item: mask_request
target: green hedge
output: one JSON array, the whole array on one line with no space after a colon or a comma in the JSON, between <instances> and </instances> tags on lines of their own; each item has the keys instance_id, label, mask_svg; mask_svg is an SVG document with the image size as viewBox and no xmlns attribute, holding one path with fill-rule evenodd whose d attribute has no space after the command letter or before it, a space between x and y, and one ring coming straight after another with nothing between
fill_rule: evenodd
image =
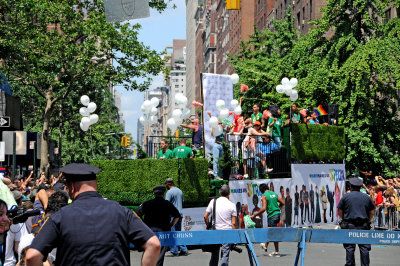
<instances>
[{"instance_id":1,"label":"green hedge","mask_svg":"<svg viewBox=\"0 0 400 266\"><path fill-rule=\"evenodd\" d=\"M179 163L181 164L180 183L180 188L183 192L184 196L184 207L205 206L208 201L209 193L208 162L206 159L180 159L179 161L176 159L160 160L152 159L138 159L134 160L95 160L91 163L103 170L98 176L98 190L103 196L126 205L139 205L145 201L153 198L152 188L156 185L162 185L167 177L173 178L178 187L178 173Z\"/></svg>"},{"instance_id":2,"label":"green hedge","mask_svg":"<svg viewBox=\"0 0 400 266\"><path fill-rule=\"evenodd\" d=\"M314 160L325 160L336 161L336 162L344 160L345 156L345 135L343 126L308 125L306 124L292 124L291 127L292 137L291 135L292 140L291 151L292 159L304 161Z\"/></svg>"}]
</instances>

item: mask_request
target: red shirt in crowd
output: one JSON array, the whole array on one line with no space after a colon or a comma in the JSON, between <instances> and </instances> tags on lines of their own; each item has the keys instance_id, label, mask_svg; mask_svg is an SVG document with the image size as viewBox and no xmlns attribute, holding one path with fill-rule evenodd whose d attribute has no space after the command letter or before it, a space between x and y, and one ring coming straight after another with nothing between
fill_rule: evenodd
<instances>
[{"instance_id":1,"label":"red shirt in crowd","mask_svg":"<svg viewBox=\"0 0 400 266\"><path fill-rule=\"evenodd\" d=\"M379 191L376 197L375 202L375 206L377 206L383 203L383 200L382 191Z\"/></svg>"}]
</instances>

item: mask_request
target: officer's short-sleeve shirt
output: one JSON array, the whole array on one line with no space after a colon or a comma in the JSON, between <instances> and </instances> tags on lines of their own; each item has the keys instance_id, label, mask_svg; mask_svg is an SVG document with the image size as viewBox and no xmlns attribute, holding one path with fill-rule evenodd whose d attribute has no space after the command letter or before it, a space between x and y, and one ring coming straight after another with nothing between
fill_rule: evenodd
<instances>
[{"instance_id":1,"label":"officer's short-sleeve shirt","mask_svg":"<svg viewBox=\"0 0 400 266\"><path fill-rule=\"evenodd\" d=\"M144 217L143 221L153 230L157 232L158 231L170 231L171 227L171 218L180 218L181 216L177 208L170 202L162 198L157 197L153 199L145 202L138 207L137 213L140 217Z\"/></svg>"},{"instance_id":2,"label":"officer's short-sleeve shirt","mask_svg":"<svg viewBox=\"0 0 400 266\"><path fill-rule=\"evenodd\" d=\"M84 192L78 196L72 204L64 207L59 211L51 216L32 243L31 247L42 253L46 258L48 253L54 248L57 248L56 265L130 265L129 243L132 242L135 246L140 247L148 241L154 234L133 212L115 202L103 199L97 192Z\"/></svg>"},{"instance_id":3,"label":"officer's short-sleeve shirt","mask_svg":"<svg viewBox=\"0 0 400 266\"><path fill-rule=\"evenodd\" d=\"M375 208L374 204L370 197L367 195L358 191L353 191L345 195L340 201L337 208L343 211L343 220L354 220L358 219L365 220L369 219L369 215L370 211L374 210Z\"/></svg>"}]
</instances>

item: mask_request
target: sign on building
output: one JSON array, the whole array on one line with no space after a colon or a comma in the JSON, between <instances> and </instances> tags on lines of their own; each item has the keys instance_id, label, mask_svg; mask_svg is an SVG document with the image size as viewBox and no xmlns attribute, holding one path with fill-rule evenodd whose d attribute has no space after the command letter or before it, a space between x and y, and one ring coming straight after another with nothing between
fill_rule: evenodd
<instances>
[{"instance_id":1,"label":"sign on building","mask_svg":"<svg viewBox=\"0 0 400 266\"><path fill-rule=\"evenodd\" d=\"M105 8L106 22L120 22L133 19L145 18L150 16L149 5L149 0L104 0Z\"/></svg>"},{"instance_id":2,"label":"sign on building","mask_svg":"<svg viewBox=\"0 0 400 266\"><path fill-rule=\"evenodd\" d=\"M5 143L5 154L8 155L12 155L13 153L13 133L15 132L16 134L16 155L26 155L27 153L27 132L22 131L3 131L3 140Z\"/></svg>"}]
</instances>

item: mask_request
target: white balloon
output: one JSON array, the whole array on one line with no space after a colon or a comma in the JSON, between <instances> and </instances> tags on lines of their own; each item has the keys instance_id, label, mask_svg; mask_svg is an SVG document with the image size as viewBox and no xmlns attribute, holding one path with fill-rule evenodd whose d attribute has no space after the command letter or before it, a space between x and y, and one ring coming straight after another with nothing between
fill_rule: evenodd
<instances>
[{"instance_id":1,"label":"white balloon","mask_svg":"<svg viewBox=\"0 0 400 266\"><path fill-rule=\"evenodd\" d=\"M239 106L237 106L234 110L235 115L241 115L242 111L242 108Z\"/></svg>"},{"instance_id":2,"label":"white balloon","mask_svg":"<svg viewBox=\"0 0 400 266\"><path fill-rule=\"evenodd\" d=\"M187 104L188 100L186 96L182 95L182 97L180 99L180 106L181 108L185 108Z\"/></svg>"},{"instance_id":3,"label":"white balloon","mask_svg":"<svg viewBox=\"0 0 400 266\"><path fill-rule=\"evenodd\" d=\"M292 95L291 94L292 88L290 84L285 84L287 85L283 85L283 89L285 94L288 96Z\"/></svg>"},{"instance_id":4,"label":"white balloon","mask_svg":"<svg viewBox=\"0 0 400 266\"><path fill-rule=\"evenodd\" d=\"M100 117L96 114L92 114L89 116L90 124L91 125L92 125L98 122L99 118Z\"/></svg>"},{"instance_id":5,"label":"white balloon","mask_svg":"<svg viewBox=\"0 0 400 266\"><path fill-rule=\"evenodd\" d=\"M79 111L80 114L85 117L90 115L90 114L87 108L85 107L81 107Z\"/></svg>"},{"instance_id":6,"label":"white balloon","mask_svg":"<svg viewBox=\"0 0 400 266\"><path fill-rule=\"evenodd\" d=\"M153 124L157 122L158 121L157 116L154 116L154 115L150 117L150 122Z\"/></svg>"},{"instance_id":7,"label":"white balloon","mask_svg":"<svg viewBox=\"0 0 400 266\"><path fill-rule=\"evenodd\" d=\"M151 100L152 105L153 107L157 107L159 104L159 99L155 97L154 96Z\"/></svg>"},{"instance_id":8,"label":"white balloon","mask_svg":"<svg viewBox=\"0 0 400 266\"><path fill-rule=\"evenodd\" d=\"M283 86L284 85L289 84L290 81L289 80L287 77L284 77L281 82Z\"/></svg>"},{"instance_id":9,"label":"white balloon","mask_svg":"<svg viewBox=\"0 0 400 266\"><path fill-rule=\"evenodd\" d=\"M219 122L217 117L211 117L209 121L209 124L211 128L215 128L217 127Z\"/></svg>"},{"instance_id":10,"label":"white balloon","mask_svg":"<svg viewBox=\"0 0 400 266\"><path fill-rule=\"evenodd\" d=\"M154 116L155 115L159 112L158 111L156 107L152 107L151 110L150 115Z\"/></svg>"},{"instance_id":11,"label":"white balloon","mask_svg":"<svg viewBox=\"0 0 400 266\"><path fill-rule=\"evenodd\" d=\"M181 117L182 119L186 119L190 117L190 113L191 114L189 109L187 108L183 110L182 113Z\"/></svg>"},{"instance_id":12,"label":"white balloon","mask_svg":"<svg viewBox=\"0 0 400 266\"><path fill-rule=\"evenodd\" d=\"M239 78L238 74L235 73L230 76L230 77L233 84L235 84L239 82Z\"/></svg>"},{"instance_id":13,"label":"white balloon","mask_svg":"<svg viewBox=\"0 0 400 266\"><path fill-rule=\"evenodd\" d=\"M90 119L87 117L83 117L81 120L82 125L86 128L88 128L90 125Z\"/></svg>"},{"instance_id":14,"label":"white balloon","mask_svg":"<svg viewBox=\"0 0 400 266\"><path fill-rule=\"evenodd\" d=\"M141 112L143 113L147 112L146 111L144 104L142 104L141 107Z\"/></svg>"},{"instance_id":15,"label":"white balloon","mask_svg":"<svg viewBox=\"0 0 400 266\"><path fill-rule=\"evenodd\" d=\"M88 96L86 95L82 95L84 96L81 96L80 100L83 105L86 106L89 104L90 100Z\"/></svg>"},{"instance_id":16,"label":"white balloon","mask_svg":"<svg viewBox=\"0 0 400 266\"><path fill-rule=\"evenodd\" d=\"M175 109L174 111L173 109L172 116L174 119L180 119L182 114L182 111L179 109Z\"/></svg>"},{"instance_id":17,"label":"white balloon","mask_svg":"<svg viewBox=\"0 0 400 266\"><path fill-rule=\"evenodd\" d=\"M140 123L143 125L147 124L146 123L146 120L142 115L139 119Z\"/></svg>"},{"instance_id":18,"label":"white balloon","mask_svg":"<svg viewBox=\"0 0 400 266\"><path fill-rule=\"evenodd\" d=\"M143 104L145 111L144 113L148 114L150 113L153 106L152 102L148 100L145 100L143 103Z\"/></svg>"},{"instance_id":19,"label":"white balloon","mask_svg":"<svg viewBox=\"0 0 400 266\"><path fill-rule=\"evenodd\" d=\"M221 120L225 119L229 117L229 110L226 108L222 109L220 112L220 116Z\"/></svg>"},{"instance_id":20,"label":"white balloon","mask_svg":"<svg viewBox=\"0 0 400 266\"><path fill-rule=\"evenodd\" d=\"M180 117L178 118L174 118L175 121L177 125L178 126L183 123L183 119Z\"/></svg>"},{"instance_id":21,"label":"white balloon","mask_svg":"<svg viewBox=\"0 0 400 266\"><path fill-rule=\"evenodd\" d=\"M294 94L296 95L291 95L290 98L291 101L296 101L298 98L298 94Z\"/></svg>"},{"instance_id":22,"label":"white balloon","mask_svg":"<svg viewBox=\"0 0 400 266\"><path fill-rule=\"evenodd\" d=\"M234 110L239 104L239 102L235 99L231 101L231 106Z\"/></svg>"},{"instance_id":23,"label":"white balloon","mask_svg":"<svg viewBox=\"0 0 400 266\"><path fill-rule=\"evenodd\" d=\"M169 120L168 118L167 125L169 129L170 127L171 131L175 132L174 131L176 130L177 126L176 121L175 122L174 118L170 118Z\"/></svg>"},{"instance_id":24,"label":"white balloon","mask_svg":"<svg viewBox=\"0 0 400 266\"><path fill-rule=\"evenodd\" d=\"M175 93L175 101L178 102L179 102L182 97L183 96L185 96L181 93L177 93L176 95Z\"/></svg>"},{"instance_id":25,"label":"white balloon","mask_svg":"<svg viewBox=\"0 0 400 266\"><path fill-rule=\"evenodd\" d=\"M297 78L291 78L289 82L292 87L293 88L297 86L298 85L298 81Z\"/></svg>"},{"instance_id":26,"label":"white balloon","mask_svg":"<svg viewBox=\"0 0 400 266\"><path fill-rule=\"evenodd\" d=\"M223 129L219 124L217 127L213 129L213 136L216 137L222 134L223 133Z\"/></svg>"},{"instance_id":27,"label":"white balloon","mask_svg":"<svg viewBox=\"0 0 400 266\"><path fill-rule=\"evenodd\" d=\"M82 131L87 131L88 129L88 127L85 127L82 123L81 121L80 123L80 127Z\"/></svg>"},{"instance_id":28,"label":"white balloon","mask_svg":"<svg viewBox=\"0 0 400 266\"><path fill-rule=\"evenodd\" d=\"M88 113L92 113L96 110L97 106L94 102L90 102L87 107L87 110L90 112Z\"/></svg>"},{"instance_id":29,"label":"white balloon","mask_svg":"<svg viewBox=\"0 0 400 266\"><path fill-rule=\"evenodd\" d=\"M284 86L282 85L277 85L276 90L278 93L284 93Z\"/></svg>"},{"instance_id":30,"label":"white balloon","mask_svg":"<svg viewBox=\"0 0 400 266\"><path fill-rule=\"evenodd\" d=\"M218 100L217 99L216 106L219 111L220 111L225 108L225 104L224 100L220 100L222 99Z\"/></svg>"}]
</instances>

